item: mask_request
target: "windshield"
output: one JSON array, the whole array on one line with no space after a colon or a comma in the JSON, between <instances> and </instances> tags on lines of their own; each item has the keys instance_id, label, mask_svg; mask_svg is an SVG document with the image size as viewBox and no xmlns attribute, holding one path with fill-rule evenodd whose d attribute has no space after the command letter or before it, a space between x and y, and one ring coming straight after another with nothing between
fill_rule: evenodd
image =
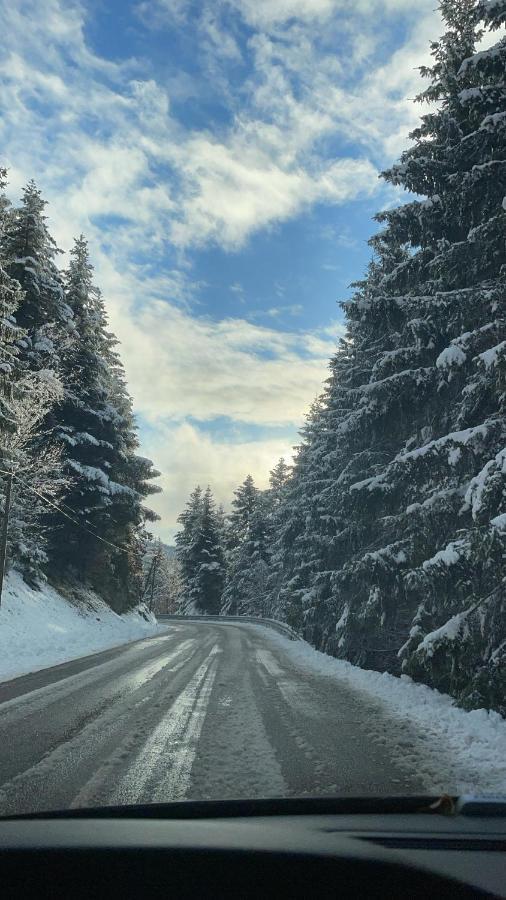
<instances>
[{"instance_id":1,"label":"windshield","mask_svg":"<svg viewBox=\"0 0 506 900\"><path fill-rule=\"evenodd\" d=\"M395 0L159 0L100 3L90 0L0 0L2 106L0 180L0 815L58 809L207 799L506 792L506 37L506 0Z\"/></svg>"}]
</instances>

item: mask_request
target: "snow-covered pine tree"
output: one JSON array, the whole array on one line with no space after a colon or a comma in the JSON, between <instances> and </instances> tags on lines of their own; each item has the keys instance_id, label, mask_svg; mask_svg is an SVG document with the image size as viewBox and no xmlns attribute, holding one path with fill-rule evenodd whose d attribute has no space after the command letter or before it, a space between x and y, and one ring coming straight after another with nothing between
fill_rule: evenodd
<instances>
[{"instance_id":1,"label":"snow-covered pine tree","mask_svg":"<svg viewBox=\"0 0 506 900\"><path fill-rule=\"evenodd\" d=\"M239 544L231 552L229 557L227 579L221 600L221 610L223 614L263 616L266 610L270 555L269 548L271 541L267 499L260 491L256 491L254 502L249 512L247 522Z\"/></svg>"},{"instance_id":2,"label":"snow-covered pine tree","mask_svg":"<svg viewBox=\"0 0 506 900\"><path fill-rule=\"evenodd\" d=\"M14 427L14 421L11 407L15 382L19 375L19 343L25 334L15 322L15 315L22 296L21 288L18 282L9 275L7 270L9 265L12 261L7 252L5 236L10 205L4 193L7 173L5 169L0 168L0 439L2 443L0 450L3 460L3 447L5 434L12 431Z\"/></svg>"},{"instance_id":3,"label":"snow-covered pine tree","mask_svg":"<svg viewBox=\"0 0 506 900\"><path fill-rule=\"evenodd\" d=\"M80 235L71 251L69 267L64 274L65 299L72 314L72 325L75 336L62 358L65 387L64 397L55 413L53 424L56 433L66 448L65 465L72 478L64 507L71 517L59 520L60 529L51 549L52 564L62 573L74 570L81 579L89 581L119 610L135 600L142 581L141 570L142 554L138 532L144 521L155 518L142 504L143 499L154 490L148 483L156 474L150 461L135 455L138 445L131 405L120 361L115 349L116 340L109 331L102 297L93 282L93 272L86 240ZM95 533L108 542L98 540Z\"/></svg>"},{"instance_id":4,"label":"snow-covered pine tree","mask_svg":"<svg viewBox=\"0 0 506 900\"><path fill-rule=\"evenodd\" d=\"M243 614L248 613L246 594L242 589L247 583L250 575L249 570L251 561L250 552L244 551L244 546L248 541L249 551L253 550L248 540L251 525L259 503L260 493L255 486L253 477L249 474L234 492L232 503L232 512L226 517L225 536L225 541L227 564L227 579L222 598L222 613L227 614L237 614L240 609ZM241 597L238 593L239 580L241 584ZM243 573L243 569L248 569L249 574Z\"/></svg>"},{"instance_id":5,"label":"snow-covered pine tree","mask_svg":"<svg viewBox=\"0 0 506 900\"><path fill-rule=\"evenodd\" d=\"M272 611L273 602L278 600L276 589L279 578L277 563L280 559L280 554L272 556L272 547L276 551L277 543L276 539L285 523L287 506L286 501L291 469L282 457L270 473L269 488L265 491L260 491L255 488L253 480L250 475L235 493L234 510L236 521L230 527L236 535L235 547L229 553L227 581L222 600L222 612L230 614L236 613L263 616Z\"/></svg>"},{"instance_id":6,"label":"snow-covered pine tree","mask_svg":"<svg viewBox=\"0 0 506 900\"><path fill-rule=\"evenodd\" d=\"M284 619L296 630L301 629L305 621L307 633L316 644L320 645L319 621L324 622L327 616L326 602L315 604L313 600L313 578L324 574L327 578L329 566L324 551L329 539L325 535L332 530L332 517L323 508L325 493L332 481L332 472L328 462L325 471L320 462L325 457L326 443L334 437L324 423L325 406L322 398L318 398L312 405L301 433L302 441L297 448L292 472L284 490L283 500L273 512L271 567L269 579L269 604L273 617Z\"/></svg>"},{"instance_id":7,"label":"snow-covered pine tree","mask_svg":"<svg viewBox=\"0 0 506 900\"><path fill-rule=\"evenodd\" d=\"M7 274L21 285L22 291L16 315L17 325L26 330L26 336L20 343L20 354L23 364L33 370L50 369L58 373L61 354L65 345L71 340L71 327L72 313L65 299L61 277L55 261L59 251L47 228L44 212L46 204L34 182L30 181L24 190L21 205L11 211L6 221L3 239L3 252L7 261Z\"/></svg>"},{"instance_id":8,"label":"snow-covered pine tree","mask_svg":"<svg viewBox=\"0 0 506 900\"><path fill-rule=\"evenodd\" d=\"M161 491L161 487L151 482L161 474L155 469L151 460L138 454L139 443L132 402L127 386L124 370L115 348L118 342L112 333L107 333L109 351L106 357L110 361L111 383L110 404L117 426L115 430L116 440L116 452L109 471L112 493L110 508L110 523L112 542L128 547L128 554L117 554L113 561L114 578L122 587L124 596L130 604L137 601L142 582L142 536L145 524L158 520L159 516L144 503L149 496Z\"/></svg>"},{"instance_id":9,"label":"snow-covered pine tree","mask_svg":"<svg viewBox=\"0 0 506 900\"><path fill-rule=\"evenodd\" d=\"M177 556L180 563L183 586L182 612L214 615L219 614L226 569L220 522L210 486L203 494L199 485L192 493L186 508L178 520L183 527L176 537Z\"/></svg>"},{"instance_id":10,"label":"snow-covered pine tree","mask_svg":"<svg viewBox=\"0 0 506 900\"><path fill-rule=\"evenodd\" d=\"M434 65L421 71L430 84L420 99L437 102L412 135L413 144L384 178L422 197L378 215L383 228L371 241L375 256L367 275L345 307L349 334L335 355L317 423L305 437L295 465L287 524L282 535L282 607L301 602L307 637L330 652L371 668L405 671L457 697L465 706L490 706L505 712L506 680L506 513L506 334L505 325L506 251L506 88L506 39L485 51L474 52L483 25L497 28L506 21L506 1L442 0L441 11L448 31L432 48Z\"/></svg>"},{"instance_id":11,"label":"snow-covered pine tree","mask_svg":"<svg viewBox=\"0 0 506 900\"><path fill-rule=\"evenodd\" d=\"M43 565L47 558L45 553L46 533L45 517L46 507L39 496L40 492L54 501L59 497L66 483L61 471L61 449L46 428L45 417L61 396L62 388L58 378L51 370L29 370L20 360L20 352L28 347L27 332L17 324L15 319L23 294L19 283L8 274L13 262L10 234L14 212L4 194L6 171L1 168L0 173L0 469L16 474L12 486L8 539L8 563L16 566L33 584L41 577ZM5 474L0 478L5 484Z\"/></svg>"},{"instance_id":12,"label":"snow-covered pine tree","mask_svg":"<svg viewBox=\"0 0 506 900\"><path fill-rule=\"evenodd\" d=\"M226 516L223 504L221 502L217 508L216 512L218 527L220 532L222 545L225 546L226 542L226 531L227 525L226 520Z\"/></svg>"},{"instance_id":13,"label":"snow-covered pine tree","mask_svg":"<svg viewBox=\"0 0 506 900\"><path fill-rule=\"evenodd\" d=\"M176 554L180 565L184 589L181 601L181 611L185 612L189 603L189 597L190 581L194 574L194 564L193 549L202 512L202 487L198 484L191 493L185 508L176 521L182 526L175 536Z\"/></svg>"},{"instance_id":14,"label":"snow-covered pine tree","mask_svg":"<svg viewBox=\"0 0 506 900\"><path fill-rule=\"evenodd\" d=\"M250 518L255 508L258 492L255 486L253 477L249 474L243 482L234 492L234 497L232 501L232 510L227 519L227 548L230 551L239 546L246 534Z\"/></svg>"},{"instance_id":15,"label":"snow-covered pine tree","mask_svg":"<svg viewBox=\"0 0 506 900\"><path fill-rule=\"evenodd\" d=\"M270 507L274 508L280 505L284 498L291 471L291 467L286 462L282 456L276 465L272 470L269 475L268 503Z\"/></svg>"},{"instance_id":16,"label":"snow-covered pine tree","mask_svg":"<svg viewBox=\"0 0 506 900\"><path fill-rule=\"evenodd\" d=\"M211 489L209 486L203 495L202 506L202 512L196 536L194 551L197 564L193 581L190 591L190 598L196 610L207 614L218 614L220 610L220 603L226 572L224 552L221 540L220 526Z\"/></svg>"}]
</instances>

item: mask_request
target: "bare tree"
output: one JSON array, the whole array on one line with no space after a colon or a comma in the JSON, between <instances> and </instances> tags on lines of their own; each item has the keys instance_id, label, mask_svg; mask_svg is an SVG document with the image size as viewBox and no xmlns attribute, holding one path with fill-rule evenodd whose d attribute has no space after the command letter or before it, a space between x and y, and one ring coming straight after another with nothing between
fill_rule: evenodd
<instances>
[{"instance_id":1,"label":"bare tree","mask_svg":"<svg viewBox=\"0 0 506 900\"><path fill-rule=\"evenodd\" d=\"M183 589L180 565L176 557L159 540L149 544L144 558L143 566L145 582L144 586L143 599L155 613L167 614L177 612Z\"/></svg>"},{"instance_id":2,"label":"bare tree","mask_svg":"<svg viewBox=\"0 0 506 900\"><path fill-rule=\"evenodd\" d=\"M49 412L62 397L63 389L59 378L50 369L36 372L25 372L15 384L11 406L14 428L2 434L1 456L3 468L14 474L8 546L10 560L19 565L25 575L34 580L40 575L40 567L45 561L45 534L50 527L55 527L55 510L50 503L56 503L69 482L69 476L64 473L62 464L63 446L52 437L51 430L45 426Z\"/></svg>"}]
</instances>

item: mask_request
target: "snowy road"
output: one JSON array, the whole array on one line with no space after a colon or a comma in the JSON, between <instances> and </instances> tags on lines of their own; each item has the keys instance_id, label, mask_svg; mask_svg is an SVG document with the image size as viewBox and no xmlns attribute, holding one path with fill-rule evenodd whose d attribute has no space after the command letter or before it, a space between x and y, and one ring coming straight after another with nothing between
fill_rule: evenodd
<instances>
[{"instance_id":1,"label":"snowy road","mask_svg":"<svg viewBox=\"0 0 506 900\"><path fill-rule=\"evenodd\" d=\"M378 704L331 679L299 668L278 638L266 628L250 625L179 623L158 636L0 685L0 814L55 808L171 800L326 794L414 793L425 789L416 776L392 761L399 756L395 724Z\"/></svg>"}]
</instances>

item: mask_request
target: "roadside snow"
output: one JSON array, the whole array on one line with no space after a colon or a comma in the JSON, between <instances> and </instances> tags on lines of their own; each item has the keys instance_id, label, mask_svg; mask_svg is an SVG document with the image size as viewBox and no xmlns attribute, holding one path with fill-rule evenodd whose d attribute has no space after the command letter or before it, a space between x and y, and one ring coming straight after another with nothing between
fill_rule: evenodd
<instances>
[{"instance_id":1,"label":"roadside snow","mask_svg":"<svg viewBox=\"0 0 506 900\"><path fill-rule=\"evenodd\" d=\"M506 721L498 713L481 709L468 712L456 706L452 698L426 686L416 683L407 676L396 677L389 674L362 669L317 651L304 641L293 642L280 635L271 634L271 638L299 669L315 674L331 677L338 685L363 692L370 699L376 700L386 715L394 720L393 734L388 735L394 761L421 776L429 791L455 793L506 793ZM370 724L374 733L374 722Z\"/></svg>"},{"instance_id":2,"label":"roadside snow","mask_svg":"<svg viewBox=\"0 0 506 900\"><path fill-rule=\"evenodd\" d=\"M0 612L0 680L4 680L138 639L158 632L160 628L154 617L143 607L122 616L118 615L90 590L85 593L86 606L71 603L49 585L43 585L40 591L32 590L16 572L10 572L5 581Z\"/></svg>"}]
</instances>

